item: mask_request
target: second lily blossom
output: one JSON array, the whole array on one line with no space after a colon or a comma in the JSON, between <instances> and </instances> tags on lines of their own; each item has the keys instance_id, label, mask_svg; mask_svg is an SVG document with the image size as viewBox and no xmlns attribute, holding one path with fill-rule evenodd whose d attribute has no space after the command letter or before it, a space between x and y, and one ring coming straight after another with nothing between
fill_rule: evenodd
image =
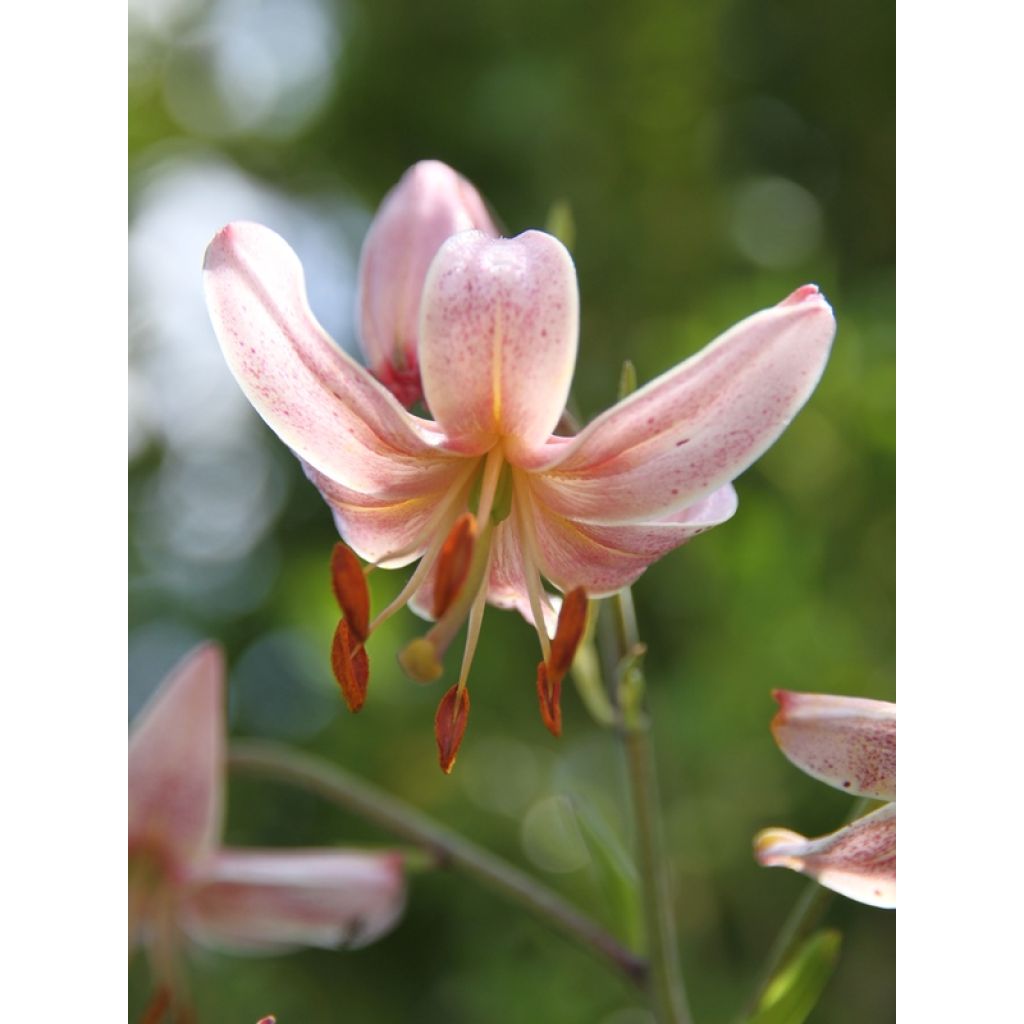
<instances>
[{"instance_id":1,"label":"second lily blossom","mask_svg":"<svg viewBox=\"0 0 1024 1024\"><path fill-rule=\"evenodd\" d=\"M775 306L748 317L701 351L602 414L574 437L554 435L569 394L577 354L579 303L575 270L569 253L554 237L534 230L505 240L473 229L444 240L429 266L417 305L416 359L431 420L408 413L391 393L329 339L308 308L300 262L285 241L264 226L240 222L221 229L206 252L205 285L209 311L228 364L257 411L297 456L330 506L346 546L372 565L393 569L421 560L398 599L370 621L365 583L346 553L334 556L335 587L345 618L335 642L335 666L353 710L361 704L369 674L363 646L378 624L407 603L436 624L402 653L401 662L412 677L425 682L441 676L443 655L463 624L469 622L462 670L442 702L436 726L443 769L451 770L468 714L466 683L486 603L518 609L536 628L543 657L536 680L542 715L551 731L559 732L558 691L585 619L587 597L607 595L629 584L662 555L734 515L738 499L730 483L775 441L811 394L825 366L836 326L830 307L813 284L804 286ZM364 256L363 288L385 294L389 285L373 279ZM544 579L570 598L557 613ZM411 207L406 230L413 239L422 227Z\"/></svg>"},{"instance_id":2,"label":"second lily blossom","mask_svg":"<svg viewBox=\"0 0 1024 1024\"><path fill-rule=\"evenodd\" d=\"M822 885L860 902L883 908L896 907L896 706L886 702L849 697L774 691L780 708L772 724L773 733L785 757L813 777L852 794L890 802L830 835L813 840L780 827L763 830L755 839L755 854L761 865L789 867L815 879Z\"/></svg>"}]
</instances>

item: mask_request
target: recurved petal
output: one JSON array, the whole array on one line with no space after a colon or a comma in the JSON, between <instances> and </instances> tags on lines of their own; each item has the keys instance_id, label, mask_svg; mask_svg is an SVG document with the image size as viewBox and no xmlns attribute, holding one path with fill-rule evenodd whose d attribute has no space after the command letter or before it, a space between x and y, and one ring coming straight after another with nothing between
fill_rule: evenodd
<instances>
[{"instance_id":1,"label":"recurved petal","mask_svg":"<svg viewBox=\"0 0 1024 1024\"><path fill-rule=\"evenodd\" d=\"M229 367L253 406L285 443L314 468L346 486L365 493L385 494L412 489L443 439L425 422L407 413L384 387L331 341L308 308L301 264L286 242L269 229L252 223L234 223L222 229L208 246L204 267L204 285L209 313Z\"/></svg>"},{"instance_id":2,"label":"recurved petal","mask_svg":"<svg viewBox=\"0 0 1024 1024\"><path fill-rule=\"evenodd\" d=\"M772 732L781 750L790 761L812 776L838 789L875 799L894 800L896 796L896 705L886 702L857 698L776 690L772 694L781 706L772 723Z\"/></svg>"},{"instance_id":3,"label":"recurved petal","mask_svg":"<svg viewBox=\"0 0 1024 1024\"><path fill-rule=\"evenodd\" d=\"M423 553L434 533L447 518L449 498L468 480L474 468L461 459L447 460L438 459L425 465L417 486L399 488L382 496L364 494L346 487L305 463L304 468L307 476L331 507L339 533L350 547L366 561L388 568L401 567L416 559Z\"/></svg>"},{"instance_id":4,"label":"recurved petal","mask_svg":"<svg viewBox=\"0 0 1024 1024\"><path fill-rule=\"evenodd\" d=\"M578 295L574 265L565 247L550 235L531 230L513 239L493 239L476 230L449 238L440 249L428 273L424 287L419 336L419 355L426 401L441 427L459 451L482 453L498 436L505 436L506 454L514 461L543 443L557 424L569 392L578 342Z\"/></svg>"},{"instance_id":5,"label":"recurved petal","mask_svg":"<svg viewBox=\"0 0 1024 1024\"><path fill-rule=\"evenodd\" d=\"M405 889L400 856L393 853L379 854L323 850L295 850L281 851L224 849L196 868L183 908L184 926L194 938L209 945L239 952L269 952L302 946L357 948L371 943L391 929L404 909Z\"/></svg>"},{"instance_id":6,"label":"recurved petal","mask_svg":"<svg viewBox=\"0 0 1024 1024\"><path fill-rule=\"evenodd\" d=\"M534 501L534 521L541 572L563 591L581 585L591 597L606 596L634 582L647 567L670 551L731 517L737 508L736 492L729 483L702 500L659 521L620 525L603 525L585 522L557 514L541 501Z\"/></svg>"},{"instance_id":7,"label":"recurved petal","mask_svg":"<svg viewBox=\"0 0 1024 1024\"><path fill-rule=\"evenodd\" d=\"M223 802L224 742L224 659L220 648L206 643L188 654L162 683L131 725L128 747L128 795L129 849L143 850L165 861L171 871L183 871L188 862L212 849L219 840Z\"/></svg>"},{"instance_id":8,"label":"recurved petal","mask_svg":"<svg viewBox=\"0 0 1024 1024\"><path fill-rule=\"evenodd\" d=\"M807 285L776 306L740 322L700 352L636 392L592 422L569 443L554 439L546 445L546 457L537 452L529 468L541 471L538 489L544 500L555 512L591 522L614 523L660 518L679 508L690 506L740 474L776 440L813 391L823 371L836 328L831 309L814 285Z\"/></svg>"},{"instance_id":9,"label":"recurved petal","mask_svg":"<svg viewBox=\"0 0 1024 1024\"><path fill-rule=\"evenodd\" d=\"M764 866L790 868L815 879L822 885L859 902L882 908L896 908L896 806L893 802L830 835L817 839L808 839L794 832L774 828L764 830L755 837L755 857Z\"/></svg>"}]
</instances>

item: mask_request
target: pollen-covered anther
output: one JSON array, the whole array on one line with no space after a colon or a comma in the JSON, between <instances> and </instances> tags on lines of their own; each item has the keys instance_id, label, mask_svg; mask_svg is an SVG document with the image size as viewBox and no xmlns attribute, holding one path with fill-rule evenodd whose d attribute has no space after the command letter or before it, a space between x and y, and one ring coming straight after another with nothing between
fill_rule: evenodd
<instances>
[{"instance_id":1,"label":"pollen-covered anther","mask_svg":"<svg viewBox=\"0 0 1024 1024\"><path fill-rule=\"evenodd\" d=\"M550 677L546 663L542 662L538 665L537 676L537 691L542 719L547 729L556 737L561 736L562 726L562 717L560 704L561 686L561 679Z\"/></svg>"},{"instance_id":2,"label":"pollen-covered anther","mask_svg":"<svg viewBox=\"0 0 1024 1024\"><path fill-rule=\"evenodd\" d=\"M340 608L348 624L351 636L360 643L365 642L369 634L369 615L370 605L369 592L362 567L355 553L343 543L339 541L334 547L331 557L331 572L333 589Z\"/></svg>"},{"instance_id":3,"label":"pollen-covered anther","mask_svg":"<svg viewBox=\"0 0 1024 1024\"><path fill-rule=\"evenodd\" d=\"M435 717L435 733L438 747L440 767L447 774L451 773L467 725L470 703L468 688L455 684L446 693L439 704Z\"/></svg>"},{"instance_id":4,"label":"pollen-covered anther","mask_svg":"<svg viewBox=\"0 0 1024 1024\"><path fill-rule=\"evenodd\" d=\"M476 518L467 511L457 519L444 542L438 557L434 590L433 611L434 619L440 619L452 604L465 583L470 569L478 531Z\"/></svg>"},{"instance_id":5,"label":"pollen-covered anther","mask_svg":"<svg viewBox=\"0 0 1024 1024\"><path fill-rule=\"evenodd\" d=\"M356 640L347 620L342 618L338 624L332 641L331 658L332 669L350 711L354 713L359 711L365 701L367 691L369 672L368 656L361 641Z\"/></svg>"},{"instance_id":6,"label":"pollen-covered anther","mask_svg":"<svg viewBox=\"0 0 1024 1024\"><path fill-rule=\"evenodd\" d=\"M537 678L537 690L542 718L545 725L555 737L561 736L562 722L560 699L562 682L572 663L577 649L585 631L588 605L585 590L576 587L565 595L560 609L549 658L538 665Z\"/></svg>"},{"instance_id":7,"label":"pollen-covered anther","mask_svg":"<svg viewBox=\"0 0 1024 1024\"><path fill-rule=\"evenodd\" d=\"M549 674L560 682L571 666L586 626L588 604L586 594L583 588L578 587L565 594L558 617L555 635L552 641L548 668Z\"/></svg>"}]
</instances>

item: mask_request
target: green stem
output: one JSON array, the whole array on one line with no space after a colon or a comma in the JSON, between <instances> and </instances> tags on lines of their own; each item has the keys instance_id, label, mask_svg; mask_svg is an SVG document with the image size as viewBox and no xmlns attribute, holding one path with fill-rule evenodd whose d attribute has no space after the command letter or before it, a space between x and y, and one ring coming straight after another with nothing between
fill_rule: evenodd
<instances>
[{"instance_id":1,"label":"green stem","mask_svg":"<svg viewBox=\"0 0 1024 1024\"><path fill-rule=\"evenodd\" d=\"M231 768L245 773L265 776L296 785L374 823L390 833L432 854L437 866L457 870L532 912L547 924L600 955L636 984L644 984L648 965L620 943L601 926L534 878L380 789L319 758L267 742L246 741L233 744L228 758Z\"/></svg>"},{"instance_id":2,"label":"green stem","mask_svg":"<svg viewBox=\"0 0 1024 1024\"><path fill-rule=\"evenodd\" d=\"M625 749L635 826L639 877L643 890L647 947L650 969L648 984L653 1008L659 1024L690 1024L691 1018L679 965L678 944L662 834L657 782L649 720L642 707L644 682L638 656L642 653L630 589L626 588L613 599L615 629L619 659L618 695L621 714L621 734Z\"/></svg>"}]
</instances>

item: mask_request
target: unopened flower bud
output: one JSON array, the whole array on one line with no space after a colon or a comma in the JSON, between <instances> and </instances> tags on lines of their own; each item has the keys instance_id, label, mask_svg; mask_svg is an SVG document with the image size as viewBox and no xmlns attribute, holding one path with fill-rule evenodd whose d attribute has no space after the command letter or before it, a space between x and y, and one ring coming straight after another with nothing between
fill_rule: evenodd
<instances>
[{"instance_id":1,"label":"unopened flower bud","mask_svg":"<svg viewBox=\"0 0 1024 1024\"><path fill-rule=\"evenodd\" d=\"M484 203L474 186L451 168L439 161L422 161L412 166L384 199L363 244L359 273L360 309L359 335L369 368L406 408L423 396L417 354L419 307L424 281L433 257L447 237L474 228L494 236L498 234Z\"/></svg>"}]
</instances>

